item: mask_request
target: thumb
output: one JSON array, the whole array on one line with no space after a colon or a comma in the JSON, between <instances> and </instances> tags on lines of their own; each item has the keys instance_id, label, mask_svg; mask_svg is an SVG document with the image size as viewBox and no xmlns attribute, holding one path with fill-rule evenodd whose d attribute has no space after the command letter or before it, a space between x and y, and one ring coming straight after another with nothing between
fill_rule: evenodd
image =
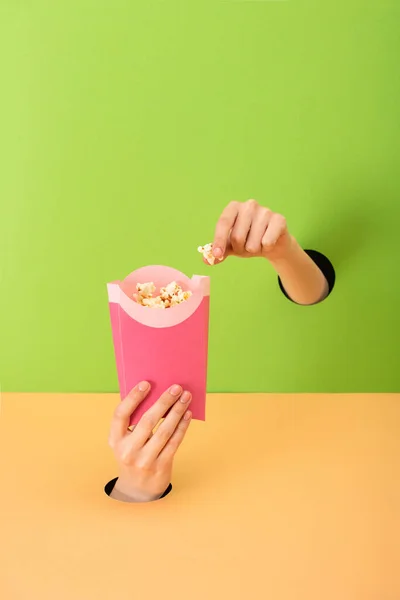
<instances>
[{"instance_id":1,"label":"thumb","mask_svg":"<svg viewBox=\"0 0 400 600\"><path fill-rule=\"evenodd\" d=\"M234 255L233 249L229 238L225 244L225 248L224 250L221 244L214 243L212 247L212 255L215 259L215 265L223 262L230 256Z\"/></svg>"},{"instance_id":2,"label":"thumb","mask_svg":"<svg viewBox=\"0 0 400 600\"><path fill-rule=\"evenodd\" d=\"M227 258L233 254L232 246L228 243L226 247L224 252L218 247L213 247L211 254L211 257L204 257L204 262L209 265L211 264L215 265L223 263ZM207 258L211 258L215 262L210 262Z\"/></svg>"},{"instance_id":3,"label":"thumb","mask_svg":"<svg viewBox=\"0 0 400 600\"><path fill-rule=\"evenodd\" d=\"M226 253L222 258L218 258L213 256L211 259L207 259L206 257L203 257L203 263L207 265L208 266L214 266L220 264L226 260L227 256Z\"/></svg>"},{"instance_id":4,"label":"thumb","mask_svg":"<svg viewBox=\"0 0 400 600\"><path fill-rule=\"evenodd\" d=\"M198 250L202 255L203 263L209 266L212 265L218 264L224 261L228 255L228 250L223 252L220 247L216 247L215 244L210 243L205 246L199 247Z\"/></svg>"}]
</instances>

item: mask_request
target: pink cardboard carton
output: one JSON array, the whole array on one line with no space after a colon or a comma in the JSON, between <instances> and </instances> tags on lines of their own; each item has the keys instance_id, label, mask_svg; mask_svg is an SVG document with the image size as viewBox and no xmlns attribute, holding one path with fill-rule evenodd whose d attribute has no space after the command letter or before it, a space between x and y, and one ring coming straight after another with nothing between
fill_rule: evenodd
<instances>
[{"instance_id":1,"label":"pink cardboard carton","mask_svg":"<svg viewBox=\"0 0 400 600\"><path fill-rule=\"evenodd\" d=\"M205 412L208 346L209 306L209 277L195 276L191 279L182 273L172 268L164 266L147 266L134 271L122 281L115 281L107 285L113 338L121 399L125 398L134 386L144 380L151 382L151 392L132 415L131 424L137 424L144 412L158 399L161 394L173 384L177 383L192 393L191 410L195 419L205 420ZM133 300L137 283L154 282L157 290L175 280L185 290L190 290L193 294L188 300L179 305L166 309L149 308L142 306Z\"/></svg>"}]
</instances>

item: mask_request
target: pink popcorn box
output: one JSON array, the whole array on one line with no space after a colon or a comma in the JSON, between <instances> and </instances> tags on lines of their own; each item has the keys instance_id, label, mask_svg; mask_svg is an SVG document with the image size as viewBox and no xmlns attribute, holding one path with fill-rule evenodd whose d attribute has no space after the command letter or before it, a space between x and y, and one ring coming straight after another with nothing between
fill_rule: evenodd
<instances>
[{"instance_id":1,"label":"pink popcorn box","mask_svg":"<svg viewBox=\"0 0 400 600\"><path fill-rule=\"evenodd\" d=\"M121 400L141 381L150 381L151 391L131 416L131 424L137 424L143 414L152 406L162 393L173 384L178 384L192 393L190 408L195 419L205 420L208 344L210 286L209 277L195 276L191 279L177 270L166 266L147 266L134 271L122 281L117 281L107 284L112 332ZM137 283L153 282L158 289L175 280L186 291L190 290L193 294L187 301L167 309L151 308L142 306L133 299Z\"/></svg>"}]
</instances>

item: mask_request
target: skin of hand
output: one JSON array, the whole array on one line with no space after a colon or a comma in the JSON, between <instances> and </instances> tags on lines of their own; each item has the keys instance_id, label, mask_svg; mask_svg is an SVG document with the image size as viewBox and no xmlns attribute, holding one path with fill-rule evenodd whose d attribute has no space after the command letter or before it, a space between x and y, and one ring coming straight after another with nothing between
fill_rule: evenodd
<instances>
[{"instance_id":1,"label":"skin of hand","mask_svg":"<svg viewBox=\"0 0 400 600\"><path fill-rule=\"evenodd\" d=\"M190 393L178 385L172 385L142 417L137 425L130 429L129 424L132 413L148 394L150 387L149 382L140 382L117 407L112 419L109 437L109 444L113 451L119 467L119 477L111 494L112 498L128 502L147 502L159 499L170 484L174 457L183 439L190 424L192 415L188 408L192 398Z\"/></svg>"},{"instance_id":2,"label":"skin of hand","mask_svg":"<svg viewBox=\"0 0 400 600\"><path fill-rule=\"evenodd\" d=\"M213 247L213 254L216 259L216 264L223 262L229 255L243 258L262 257L268 260L278 274L287 293L293 301L299 304L308 305L316 303L324 299L328 293L328 284L326 278L312 259L308 256L289 232L285 217L262 206L254 200L249 200L243 203L234 201L228 204L222 213L216 225Z\"/></svg>"}]
</instances>

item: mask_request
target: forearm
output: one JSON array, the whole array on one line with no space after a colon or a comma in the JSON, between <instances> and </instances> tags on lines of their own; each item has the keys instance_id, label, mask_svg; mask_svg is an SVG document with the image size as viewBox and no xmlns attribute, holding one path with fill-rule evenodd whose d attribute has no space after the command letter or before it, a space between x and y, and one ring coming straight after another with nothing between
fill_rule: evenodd
<instances>
[{"instance_id":1,"label":"forearm","mask_svg":"<svg viewBox=\"0 0 400 600\"><path fill-rule=\"evenodd\" d=\"M328 283L323 273L310 257L307 255L293 237L290 248L286 257L273 260L269 260L277 273L288 296L296 303L303 305L312 305L324 299L327 295L329 290Z\"/></svg>"}]
</instances>

